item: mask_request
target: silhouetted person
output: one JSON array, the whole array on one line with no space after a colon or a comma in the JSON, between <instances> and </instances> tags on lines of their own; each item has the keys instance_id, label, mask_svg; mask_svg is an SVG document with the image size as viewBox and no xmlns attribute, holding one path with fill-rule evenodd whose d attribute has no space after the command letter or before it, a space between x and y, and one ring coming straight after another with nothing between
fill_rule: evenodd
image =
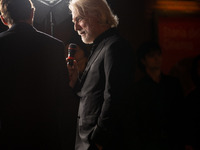
<instances>
[{"instance_id":1,"label":"silhouetted person","mask_svg":"<svg viewBox=\"0 0 200 150\"><path fill-rule=\"evenodd\" d=\"M142 44L138 50L137 54L138 60L138 65L143 73L144 73L144 77L137 82L134 90L135 94L135 102L136 116L137 120L136 122L138 130L137 134L138 138L137 149L144 150L172 150L175 146L177 147L179 143L178 139L176 139L179 134L177 129L178 127L176 123L177 118L178 104L183 99L182 90L179 81L175 78L169 76L162 73L161 69L162 61L162 52L160 47L158 43L149 41Z\"/></svg>"},{"instance_id":2,"label":"silhouetted person","mask_svg":"<svg viewBox=\"0 0 200 150\"><path fill-rule=\"evenodd\" d=\"M34 8L30 0L0 0L0 4L1 18L4 24L10 28L7 31L0 33L0 90L1 99L0 104L0 149L3 150L42 150L49 150L53 149L57 150L61 149L61 135L63 131L63 118L67 120L65 113L69 108L64 108L66 101L70 101L70 88L69 86L66 62L64 52L64 43L48 35L38 31L32 26L34 13ZM68 129L68 135L73 128L72 129Z\"/></svg>"},{"instance_id":3,"label":"silhouetted person","mask_svg":"<svg viewBox=\"0 0 200 150\"><path fill-rule=\"evenodd\" d=\"M185 103L183 111L184 111L184 115L183 122L185 126L184 127L184 135L183 133L184 138L185 150L200 150L200 55L199 55L195 57L193 61L191 71L192 81L194 82L195 86L195 88L186 96Z\"/></svg>"}]
</instances>

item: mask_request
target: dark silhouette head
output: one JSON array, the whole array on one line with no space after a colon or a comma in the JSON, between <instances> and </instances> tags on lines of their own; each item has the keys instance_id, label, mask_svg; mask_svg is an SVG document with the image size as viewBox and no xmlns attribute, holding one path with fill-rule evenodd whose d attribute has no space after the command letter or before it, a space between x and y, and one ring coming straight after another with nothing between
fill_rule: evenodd
<instances>
[{"instance_id":1,"label":"dark silhouette head","mask_svg":"<svg viewBox=\"0 0 200 150\"><path fill-rule=\"evenodd\" d=\"M160 45L156 42L154 41L149 41L142 43L138 50L137 51L137 59L138 67L142 70L140 71L145 71L145 66L142 62L143 59L145 59L145 56L150 55L152 53L153 53L157 52L162 53Z\"/></svg>"}]
</instances>

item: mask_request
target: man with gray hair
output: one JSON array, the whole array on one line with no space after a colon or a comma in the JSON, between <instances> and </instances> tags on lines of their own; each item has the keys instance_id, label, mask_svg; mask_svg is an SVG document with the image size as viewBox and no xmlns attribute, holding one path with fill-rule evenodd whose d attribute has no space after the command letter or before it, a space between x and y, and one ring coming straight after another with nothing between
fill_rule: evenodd
<instances>
[{"instance_id":1,"label":"man with gray hair","mask_svg":"<svg viewBox=\"0 0 200 150\"><path fill-rule=\"evenodd\" d=\"M74 24L74 29L81 37L83 42L87 44L92 44L91 54L88 61L86 68L80 80L78 78L78 70L76 61L74 61L74 66L68 66L70 77L70 85L77 93L80 98L80 101L78 114L76 142L75 149L78 150L120 150L127 149L127 139L126 132L128 113L131 98L130 95L130 91L134 75L135 65L133 50L128 42L120 36L118 32L117 33L118 18L111 10L106 0L71 0L69 3L69 7L72 13L72 20Z\"/></svg>"},{"instance_id":2,"label":"man with gray hair","mask_svg":"<svg viewBox=\"0 0 200 150\"><path fill-rule=\"evenodd\" d=\"M6 31L0 33L0 83L0 93L1 97L0 104L0 149L3 150L54 150L61 150L61 137L63 122L63 117L67 119L64 109L68 111L68 107L65 107L66 101L70 101L69 93L71 88L69 86L66 61L64 51L65 48L63 42L46 34L36 30L33 26L34 7L30 0L0 0L1 21L10 28ZM68 129L68 132L73 129Z\"/></svg>"}]
</instances>

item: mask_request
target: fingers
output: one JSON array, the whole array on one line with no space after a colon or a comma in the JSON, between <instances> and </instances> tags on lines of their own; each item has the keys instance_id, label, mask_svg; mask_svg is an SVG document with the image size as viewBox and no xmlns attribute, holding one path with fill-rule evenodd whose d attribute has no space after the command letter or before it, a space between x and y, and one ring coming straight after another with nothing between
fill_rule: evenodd
<instances>
[{"instance_id":1,"label":"fingers","mask_svg":"<svg viewBox=\"0 0 200 150\"><path fill-rule=\"evenodd\" d=\"M103 148L101 145L97 144L96 143L96 148L97 146L98 150L102 150Z\"/></svg>"},{"instance_id":2,"label":"fingers","mask_svg":"<svg viewBox=\"0 0 200 150\"><path fill-rule=\"evenodd\" d=\"M67 64L68 71L69 73L70 87L72 87L73 88L79 76L79 72L77 62L76 60L73 60L73 65L72 66L68 63ZM66 58L67 63L68 61L67 60Z\"/></svg>"},{"instance_id":3,"label":"fingers","mask_svg":"<svg viewBox=\"0 0 200 150\"><path fill-rule=\"evenodd\" d=\"M74 69L78 71L78 65L76 60L74 60L72 68L73 66L74 68Z\"/></svg>"},{"instance_id":4,"label":"fingers","mask_svg":"<svg viewBox=\"0 0 200 150\"><path fill-rule=\"evenodd\" d=\"M73 64L72 67L69 63L68 58L66 58L67 65L68 69L75 69L73 68L78 69L77 61L75 60L73 60Z\"/></svg>"}]
</instances>

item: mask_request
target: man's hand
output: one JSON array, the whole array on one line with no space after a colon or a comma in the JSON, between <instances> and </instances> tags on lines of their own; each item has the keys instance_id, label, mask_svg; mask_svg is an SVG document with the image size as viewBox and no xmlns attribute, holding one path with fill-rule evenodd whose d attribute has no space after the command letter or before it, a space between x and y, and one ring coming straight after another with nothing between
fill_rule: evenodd
<instances>
[{"instance_id":1,"label":"man's hand","mask_svg":"<svg viewBox=\"0 0 200 150\"><path fill-rule=\"evenodd\" d=\"M74 60L73 65L74 66L70 66L67 62L67 68L68 68L70 83L69 81L69 86L72 88L74 88L75 85L79 76L79 72L78 67L76 60ZM66 61L68 62L67 58Z\"/></svg>"},{"instance_id":2,"label":"man's hand","mask_svg":"<svg viewBox=\"0 0 200 150\"><path fill-rule=\"evenodd\" d=\"M101 145L97 144L96 143L96 148L97 146L98 150L103 150L103 147Z\"/></svg>"}]
</instances>

